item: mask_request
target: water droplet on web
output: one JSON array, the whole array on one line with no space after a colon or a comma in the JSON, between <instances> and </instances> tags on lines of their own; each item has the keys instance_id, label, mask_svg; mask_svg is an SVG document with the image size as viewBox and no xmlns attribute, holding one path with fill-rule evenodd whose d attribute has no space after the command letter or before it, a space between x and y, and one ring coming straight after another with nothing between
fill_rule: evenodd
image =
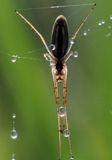
<instances>
[{"instance_id":1,"label":"water droplet on web","mask_svg":"<svg viewBox=\"0 0 112 160\"><path fill-rule=\"evenodd\" d=\"M75 58L78 58L79 54L78 51L75 51L73 55Z\"/></svg>"},{"instance_id":2,"label":"water droplet on web","mask_svg":"<svg viewBox=\"0 0 112 160\"><path fill-rule=\"evenodd\" d=\"M54 44L51 44L50 47L51 50L54 51L56 49Z\"/></svg>"},{"instance_id":3,"label":"water droplet on web","mask_svg":"<svg viewBox=\"0 0 112 160\"><path fill-rule=\"evenodd\" d=\"M12 55L10 58L11 62L14 63L17 61L18 56L16 55Z\"/></svg>"},{"instance_id":4,"label":"water droplet on web","mask_svg":"<svg viewBox=\"0 0 112 160\"><path fill-rule=\"evenodd\" d=\"M105 23L105 19L104 21L103 19L99 21L98 24L100 26L104 25Z\"/></svg>"},{"instance_id":5,"label":"water droplet on web","mask_svg":"<svg viewBox=\"0 0 112 160\"><path fill-rule=\"evenodd\" d=\"M15 122L16 114L14 112L12 115L13 122L12 120L12 129L10 135L11 139L17 139L18 138L18 134L15 128Z\"/></svg>"},{"instance_id":6,"label":"water droplet on web","mask_svg":"<svg viewBox=\"0 0 112 160\"><path fill-rule=\"evenodd\" d=\"M83 34L85 36L87 36L87 31L84 31Z\"/></svg>"},{"instance_id":7,"label":"water droplet on web","mask_svg":"<svg viewBox=\"0 0 112 160\"><path fill-rule=\"evenodd\" d=\"M105 20L102 20L102 24L105 24Z\"/></svg>"},{"instance_id":8,"label":"water droplet on web","mask_svg":"<svg viewBox=\"0 0 112 160\"><path fill-rule=\"evenodd\" d=\"M70 133L68 129L64 129L63 131L63 135L66 139L67 138L70 136Z\"/></svg>"},{"instance_id":9,"label":"water droplet on web","mask_svg":"<svg viewBox=\"0 0 112 160\"><path fill-rule=\"evenodd\" d=\"M16 119L16 114L14 112L12 115L13 120L15 117Z\"/></svg>"},{"instance_id":10,"label":"water droplet on web","mask_svg":"<svg viewBox=\"0 0 112 160\"><path fill-rule=\"evenodd\" d=\"M111 14L109 18L110 18L111 21L112 19L112 15Z\"/></svg>"},{"instance_id":11,"label":"water droplet on web","mask_svg":"<svg viewBox=\"0 0 112 160\"><path fill-rule=\"evenodd\" d=\"M62 105L59 109L59 113L60 117L64 117L65 115L65 109Z\"/></svg>"},{"instance_id":12,"label":"water droplet on web","mask_svg":"<svg viewBox=\"0 0 112 160\"><path fill-rule=\"evenodd\" d=\"M73 45L74 44L74 40L70 40L70 44Z\"/></svg>"},{"instance_id":13,"label":"water droplet on web","mask_svg":"<svg viewBox=\"0 0 112 160\"><path fill-rule=\"evenodd\" d=\"M17 139L18 138L18 134L16 130L13 128L11 132L11 136L10 134L11 139Z\"/></svg>"},{"instance_id":14,"label":"water droplet on web","mask_svg":"<svg viewBox=\"0 0 112 160\"><path fill-rule=\"evenodd\" d=\"M75 160L73 154L70 158L70 160Z\"/></svg>"},{"instance_id":15,"label":"water droplet on web","mask_svg":"<svg viewBox=\"0 0 112 160\"><path fill-rule=\"evenodd\" d=\"M100 22L97 24L100 26L103 24Z\"/></svg>"}]
</instances>

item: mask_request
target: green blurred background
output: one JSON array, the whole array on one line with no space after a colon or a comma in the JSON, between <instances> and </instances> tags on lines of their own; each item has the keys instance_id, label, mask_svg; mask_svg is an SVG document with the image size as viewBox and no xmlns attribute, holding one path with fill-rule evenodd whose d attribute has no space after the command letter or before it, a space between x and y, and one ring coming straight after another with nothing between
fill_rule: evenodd
<instances>
[{"instance_id":1,"label":"green blurred background","mask_svg":"<svg viewBox=\"0 0 112 160\"><path fill-rule=\"evenodd\" d=\"M1 0L0 7L0 160L10 160L12 153L15 153L17 160L29 160L36 159L57 160L57 122L55 102L53 91L52 79L49 64L44 60L43 55L46 51L40 39L31 30L14 12L15 9L30 8L45 6L90 3L94 1L88 0L83 1L81 0L60 1L56 0L34 0L30 1L26 0ZM71 136L73 148L76 158L76 160L112 160L112 81L112 57L111 53L112 47L112 37L107 35L109 32L111 36L112 30L112 20L109 20L109 16L112 15L112 0L107 0L109 1L96 0L97 6L88 21L80 32L73 50L78 50L79 54L78 59L71 59L68 63L68 103L67 107L70 126L72 135ZM51 29L56 17L60 14L63 14L67 17L69 25L69 30L70 36L75 31L82 18L88 13L90 6L86 6L84 7L79 7L59 9L31 10L23 11L24 10L19 11L28 18L43 35L49 45L50 43ZM19 136L15 141L10 138L10 134L12 127L12 113L16 113L17 117L15 126ZM63 160L69 159L66 139L63 145ZM18 59L16 63L11 63L9 54L17 54L24 58ZM91 29L90 34L84 37L82 33L89 28ZM104 19L106 23L101 26L97 26L100 19ZM22 54L37 49L39 50L30 54Z\"/></svg>"}]
</instances>

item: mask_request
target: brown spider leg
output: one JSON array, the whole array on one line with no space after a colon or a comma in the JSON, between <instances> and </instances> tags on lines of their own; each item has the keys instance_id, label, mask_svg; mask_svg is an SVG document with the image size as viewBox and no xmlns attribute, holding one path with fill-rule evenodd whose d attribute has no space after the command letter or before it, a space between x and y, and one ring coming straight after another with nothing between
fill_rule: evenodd
<instances>
[{"instance_id":1,"label":"brown spider leg","mask_svg":"<svg viewBox=\"0 0 112 160\"><path fill-rule=\"evenodd\" d=\"M58 143L59 147L58 145L59 149L58 147L59 156L59 160L61 160L61 125L59 111L60 100L58 88L57 82L58 83L56 79L56 69L54 64L52 67L52 76L53 78L54 92L56 100L56 107L57 111L58 125Z\"/></svg>"},{"instance_id":2,"label":"brown spider leg","mask_svg":"<svg viewBox=\"0 0 112 160\"><path fill-rule=\"evenodd\" d=\"M68 119L66 105L67 107L67 67L68 66L64 65L64 70L63 68L64 73L63 86L63 105L65 109L65 124L66 128L70 133L69 128ZM73 155L71 141L71 137L69 134L68 140L70 151L70 155Z\"/></svg>"},{"instance_id":3,"label":"brown spider leg","mask_svg":"<svg viewBox=\"0 0 112 160\"><path fill-rule=\"evenodd\" d=\"M20 13L18 12L20 11L15 11L18 16L29 25L32 30L37 34L43 43L50 56L53 58L51 59L55 59L53 55L52 56L50 49L49 51L48 45L47 45L45 40L41 33L32 25L30 21L29 21Z\"/></svg>"}]
</instances>

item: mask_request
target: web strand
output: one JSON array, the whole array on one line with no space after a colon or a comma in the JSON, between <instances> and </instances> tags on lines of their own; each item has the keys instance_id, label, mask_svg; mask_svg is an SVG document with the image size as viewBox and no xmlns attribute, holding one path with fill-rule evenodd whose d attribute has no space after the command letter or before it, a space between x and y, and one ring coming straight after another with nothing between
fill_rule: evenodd
<instances>
[{"instance_id":1,"label":"web strand","mask_svg":"<svg viewBox=\"0 0 112 160\"><path fill-rule=\"evenodd\" d=\"M49 9L53 9L66 8L74 7L87 6L91 6L95 3L84 3L86 4L81 4L69 5L55 6L49 6L51 7L47 6L43 7L31 8L20 8L22 9L19 8L15 10L22 11L34 10L38 10Z\"/></svg>"}]
</instances>

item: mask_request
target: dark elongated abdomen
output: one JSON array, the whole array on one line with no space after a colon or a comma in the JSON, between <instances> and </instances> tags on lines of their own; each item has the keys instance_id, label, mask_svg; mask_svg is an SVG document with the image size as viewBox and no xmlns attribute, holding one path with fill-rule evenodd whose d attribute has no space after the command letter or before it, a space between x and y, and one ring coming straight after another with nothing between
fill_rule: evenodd
<instances>
[{"instance_id":1,"label":"dark elongated abdomen","mask_svg":"<svg viewBox=\"0 0 112 160\"><path fill-rule=\"evenodd\" d=\"M66 19L64 16L60 15L61 16L58 16L54 24L52 32L51 43L55 46L55 50L52 51L53 55L59 60L66 54L68 47L68 27Z\"/></svg>"}]
</instances>

